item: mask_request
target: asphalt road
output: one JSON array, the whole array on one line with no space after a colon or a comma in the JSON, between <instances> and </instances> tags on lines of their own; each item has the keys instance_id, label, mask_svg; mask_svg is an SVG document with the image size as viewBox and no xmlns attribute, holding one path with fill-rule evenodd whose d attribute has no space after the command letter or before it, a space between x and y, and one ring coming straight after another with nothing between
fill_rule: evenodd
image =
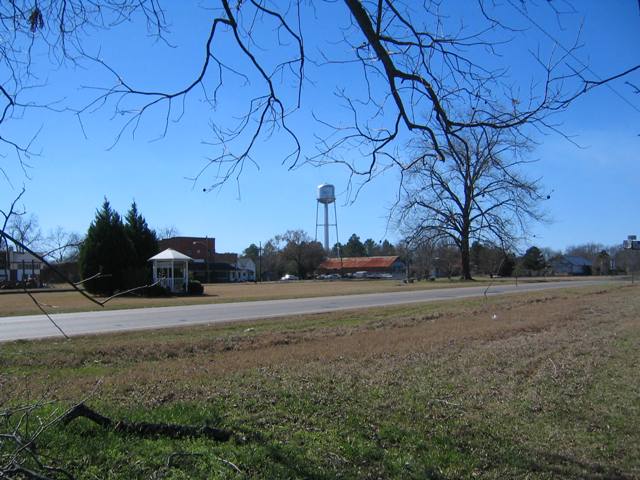
<instances>
[{"instance_id":1,"label":"asphalt road","mask_svg":"<svg viewBox=\"0 0 640 480\"><path fill-rule=\"evenodd\" d=\"M336 311L340 310L357 309L483 296L486 286L426 290L296 299L151 308L54 314L52 318L70 336L194 325L213 324ZM26 316L0 317L0 342L22 339L35 339L51 337L61 337L60 333L43 314ZM586 280L520 284L518 288L514 285L498 285L490 287L488 295L529 292L561 288L600 285L611 282L611 280Z\"/></svg>"}]
</instances>

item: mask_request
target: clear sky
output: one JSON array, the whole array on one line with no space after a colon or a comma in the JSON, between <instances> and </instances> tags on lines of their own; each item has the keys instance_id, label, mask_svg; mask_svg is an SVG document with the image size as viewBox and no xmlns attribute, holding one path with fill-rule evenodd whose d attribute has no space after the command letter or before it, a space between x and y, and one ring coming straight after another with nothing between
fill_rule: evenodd
<instances>
[{"instance_id":1,"label":"clear sky","mask_svg":"<svg viewBox=\"0 0 640 480\"><path fill-rule=\"evenodd\" d=\"M175 226L182 235L215 236L218 251L236 251L290 229L303 229L315 235L316 186L327 181L336 185L340 239L343 243L354 232L365 238L398 240L399 236L386 217L397 191L398 173L391 170L365 186L356 197L347 194L348 171L338 166L318 167L303 165L291 171L281 160L291 146L281 134L259 142L254 156L257 166L247 164L240 178L208 193L201 191L213 182L213 166L195 182L191 180L213 155L211 122L223 125L246 107L240 94L252 91L252 86L245 87L241 78L227 72L216 110L211 110L197 90L186 99L183 116L178 114L182 107L176 104L165 136L163 107L146 114L134 138L129 131L110 149L122 123L110 103L84 118L84 132L74 114L36 109L25 110L23 117L2 125L2 136L26 140L39 131L32 148L40 154L31 157L25 174L9 151L0 161L13 186L0 179L0 205L6 206L23 182L28 189L23 202L27 210L37 215L44 231L60 226L84 234L104 196L123 214L134 199L152 227ZM627 234L640 232L639 205L640 95L622 81L613 84L616 93L605 86L576 101L570 110L555 119L580 147L551 132L538 133L530 174L541 177L547 190L553 192L545 207L553 222L531 228L535 235L531 243L561 249L569 245L590 242L618 245ZM211 16L206 10L178 1L168 7L167 16L171 24L167 38L172 47L153 41L139 23L131 22L106 32L94 33L86 40L85 49L98 55L124 75L128 82L143 89L178 89L193 78L200 65ZM540 18L540 25L566 46L571 45L577 27L582 23L581 47L575 54L602 78L640 63L640 11L636 0L578 1L579 14L563 15L560 22L550 16ZM313 153L314 134L323 129L310 117L315 114L339 123L347 114L333 94L337 85L356 86L356 71L345 66L320 67L309 62L303 93L303 110L291 118L307 153ZM98 93L84 86L111 85L106 71L88 63L52 68L41 51L34 64L40 87L27 93L32 99L61 100L60 105L80 106ZM330 53L339 54L340 28L347 24L342 5L327 3L304 15L302 26L310 57L320 60L319 44ZM527 30L512 35L514 57L509 60L514 79L530 77L532 58L526 50L549 44L548 38L506 2L502 17ZM454 7L464 9L466 3L461 0ZM628 79L640 85L637 75ZM223 41L218 48L232 48Z\"/></svg>"}]
</instances>

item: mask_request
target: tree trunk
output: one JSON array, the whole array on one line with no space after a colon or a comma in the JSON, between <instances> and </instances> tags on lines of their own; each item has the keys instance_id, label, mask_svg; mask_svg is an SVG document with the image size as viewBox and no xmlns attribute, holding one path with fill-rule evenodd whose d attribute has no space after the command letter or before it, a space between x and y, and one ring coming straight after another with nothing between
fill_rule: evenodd
<instances>
[{"instance_id":1,"label":"tree trunk","mask_svg":"<svg viewBox=\"0 0 640 480\"><path fill-rule=\"evenodd\" d=\"M463 280L472 280L471 271L470 253L469 240L468 235L463 234L460 245L462 276Z\"/></svg>"}]
</instances>

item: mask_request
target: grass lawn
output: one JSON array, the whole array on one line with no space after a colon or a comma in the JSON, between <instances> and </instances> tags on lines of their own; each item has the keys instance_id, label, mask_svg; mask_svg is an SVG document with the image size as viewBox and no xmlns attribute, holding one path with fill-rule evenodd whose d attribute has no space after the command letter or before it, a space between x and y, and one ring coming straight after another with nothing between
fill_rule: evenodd
<instances>
[{"instance_id":1,"label":"grass lawn","mask_svg":"<svg viewBox=\"0 0 640 480\"><path fill-rule=\"evenodd\" d=\"M82 418L66 426L56 423L37 439L38 451L49 465L62 466L78 479L207 479L211 478L398 479L518 478L621 479L640 478L640 289L630 285L586 288L349 312L340 312L233 325L177 329L4 344L0 345L0 410L46 398L50 402L30 414L30 425L86 398L86 404L115 419L217 426L235 432L231 441L220 443L201 438L175 439L108 432ZM0 468L6 459L9 443L0 441Z\"/></svg>"},{"instance_id":2,"label":"grass lawn","mask_svg":"<svg viewBox=\"0 0 640 480\"><path fill-rule=\"evenodd\" d=\"M248 301L327 296L429 289L483 285L491 283L513 283L514 279L495 279L481 278L476 281L468 282L457 280L440 279L434 282L425 281L406 284L400 281L386 280L312 281L225 284L205 284L205 295L188 297L148 298L131 296L115 298L103 307L94 304L75 292L41 292L34 294L50 313L55 313L109 309L119 309L218 303ZM40 314L40 310L28 296L20 293L10 294L0 294L0 316ZM566 277L548 279L537 277L526 280L538 281L566 280ZM583 279L589 277L577 277Z\"/></svg>"}]
</instances>

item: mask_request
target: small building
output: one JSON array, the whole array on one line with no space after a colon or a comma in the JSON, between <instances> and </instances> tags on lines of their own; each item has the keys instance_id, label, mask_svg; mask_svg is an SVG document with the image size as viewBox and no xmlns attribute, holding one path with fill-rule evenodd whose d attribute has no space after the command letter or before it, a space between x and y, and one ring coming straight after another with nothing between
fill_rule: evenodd
<instances>
[{"instance_id":1,"label":"small building","mask_svg":"<svg viewBox=\"0 0 640 480\"><path fill-rule=\"evenodd\" d=\"M0 251L0 282L20 282L32 280L39 282L43 264L36 256L24 251L16 251L11 248L7 251Z\"/></svg>"},{"instance_id":2,"label":"small building","mask_svg":"<svg viewBox=\"0 0 640 480\"><path fill-rule=\"evenodd\" d=\"M584 257L568 255L562 255L551 260L551 265L552 273L556 275L590 275L592 272L592 262Z\"/></svg>"},{"instance_id":3,"label":"small building","mask_svg":"<svg viewBox=\"0 0 640 480\"><path fill-rule=\"evenodd\" d=\"M158 284L174 293L185 293L188 291L189 275L189 263L193 259L173 249L168 248L147 260L153 262L153 282Z\"/></svg>"},{"instance_id":4,"label":"small building","mask_svg":"<svg viewBox=\"0 0 640 480\"><path fill-rule=\"evenodd\" d=\"M236 265L236 269L233 276L232 281L241 282L252 282L256 280L256 267L255 263L251 258L245 257L241 257L237 259Z\"/></svg>"},{"instance_id":5,"label":"small building","mask_svg":"<svg viewBox=\"0 0 640 480\"><path fill-rule=\"evenodd\" d=\"M208 283L216 280L216 270L215 265L218 261L215 249L215 238L207 237L183 236L177 236L160 240L158 243L160 250L172 249L191 258L191 272L194 278L204 283Z\"/></svg>"},{"instance_id":6,"label":"small building","mask_svg":"<svg viewBox=\"0 0 640 480\"><path fill-rule=\"evenodd\" d=\"M171 249L191 258L190 269L193 278L204 283L221 283L241 281L253 281L255 277L255 265L252 274L249 268L244 268L239 262L238 253L216 252L215 247L215 237L176 236L158 241L160 250Z\"/></svg>"},{"instance_id":7,"label":"small building","mask_svg":"<svg viewBox=\"0 0 640 480\"><path fill-rule=\"evenodd\" d=\"M397 256L374 256L370 257L357 257L329 258L322 262L316 271L322 274L332 274L336 273L341 275L352 274L359 272L366 272L370 274L381 273L390 274L396 279L404 278L406 274L406 264Z\"/></svg>"}]
</instances>

